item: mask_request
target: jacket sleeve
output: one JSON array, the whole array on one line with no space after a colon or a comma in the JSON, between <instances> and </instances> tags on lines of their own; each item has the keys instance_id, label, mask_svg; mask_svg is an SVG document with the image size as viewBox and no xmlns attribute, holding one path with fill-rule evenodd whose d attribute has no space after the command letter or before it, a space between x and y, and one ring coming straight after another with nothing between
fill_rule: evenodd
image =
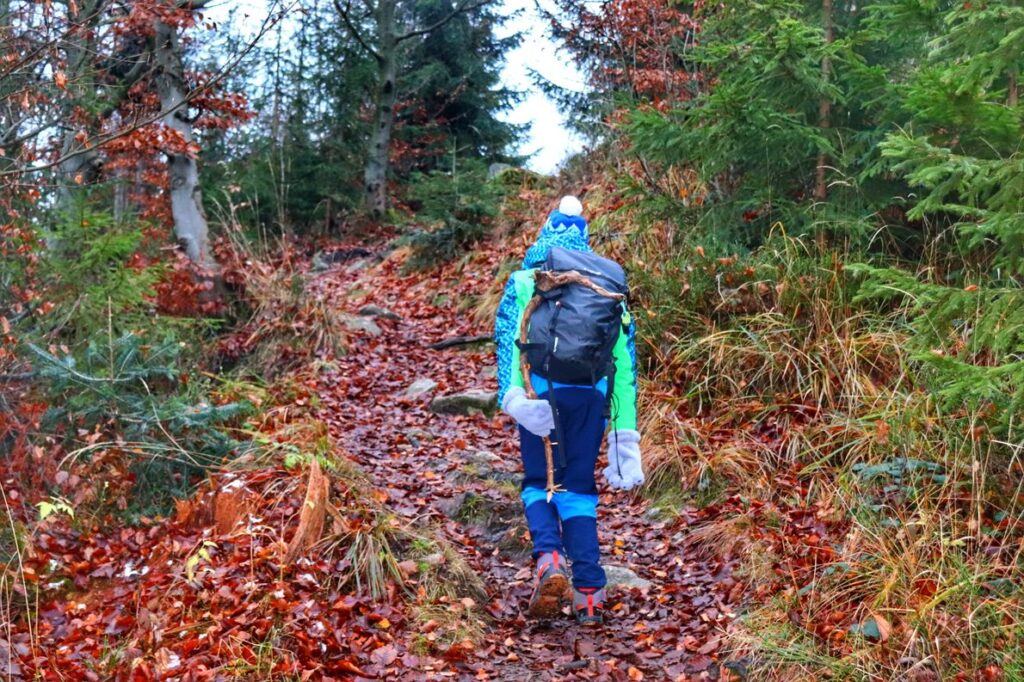
<instances>
[{"instance_id":1,"label":"jacket sleeve","mask_svg":"<svg viewBox=\"0 0 1024 682\"><path fill-rule=\"evenodd\" d=\"M515 342L518 337L519 327L525 307L523 297L528 289L527 301L532 294L532 277L529 278L529 287L523 286L524 270L512 274L507 283L498 310L495 327L495 339L497 347L497 376L499 385L498 404L502 404L506 393L511 386L524 387L519 360L519 349Z\"/></svg>"},{"instance_id":2,"label":"jacket sleeve","mask_svg":"<svg viewBox=\"0 0 1024 682\"><path fill-rule=\"evenodd\" d=\"M624 310L623 319L623 326L614 349L615 370L614 383L612 387L612 430L637 430L637 367L635 337L635 323Z\"/></svg>"}]
</instances>

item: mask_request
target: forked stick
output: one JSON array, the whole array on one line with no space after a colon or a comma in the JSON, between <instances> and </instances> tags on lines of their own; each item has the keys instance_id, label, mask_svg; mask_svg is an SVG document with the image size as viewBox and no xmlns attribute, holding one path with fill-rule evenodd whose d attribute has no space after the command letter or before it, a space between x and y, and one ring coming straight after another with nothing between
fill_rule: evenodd
<instances>
[{"instance_id":1,"label":"forked stick","mask_svg":"<svg viewBox=\"0 0 1024 682\"><path fill-rule=\"evenodd\" d=\"M578 284L589 288L604 297L619 301L623 301L627 297L623 294L608 291L595 283L587 277L576 271L555 272L545 271L536 271L535 280L536 289L540 291L548 291L567 284Z\"/></svg>"},{"instance_id":2,"label":"forked stick","mask_svg":"<svg viewBox=\"0 0 1024 682\"><path fill-rule=\"evenodd\" d=\"M554 470L553 451L550 437L546 435L542 437L545 453L547 484L546 488L547 494L547 501L551 503L554 493L562 491L561 486L556 485L554 479ZM541 296L535 295L530 301L525 309L520 327L519 339L521 344L527 343L528 338L529 320L534 312L543 300ZM523 379L525 393L529 399L537 400L537 395L532 384L529 362L526 353L520 350L520 366Z\"/></svg>"}]
</instances>

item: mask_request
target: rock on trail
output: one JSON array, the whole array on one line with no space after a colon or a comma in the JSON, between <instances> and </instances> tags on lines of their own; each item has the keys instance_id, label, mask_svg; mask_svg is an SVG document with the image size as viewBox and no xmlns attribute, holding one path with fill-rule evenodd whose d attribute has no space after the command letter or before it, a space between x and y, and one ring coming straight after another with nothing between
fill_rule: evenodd
<instances>
[{"instance_id":1,"label":"rock on trail","mask_svg":"<svg viewBox=\"0 0 1024 682\"><path fill-rule=\"evenodd\" d=\"M654 583L640 577L632 570L626 567L611 565L604 565L607 581L607 587L608 591L622 589L631 589L635 588L643 590L648 590L654 586Z\"/></svg>"},{"instance_id":2,"label":"rock on trail","mask_svg":"<svg viewBox=\"0 0 1024 682\"><path fill-rule=\"evenodd\" d=\"M442 415L461 415L468 416L478 412L487 415L493 415L497 408L497 392L477 389L471 389L466 391L438 397L431 402L430 407L432 412Z\"/></svg>"},{"instance_id":3,"label":"rock on trail","mask_svg":"<svg viewBox=\"0 0 1024 682\"><path fill-rule=\"evenodd\" d=\"M426 378L420 378L408 386L402 395L406 400L414 400L433 393L438 388L438 383L432 379Z\"/></svg>"},{"instance_id":4,"label":"rock on trail","mask_svg":"<svg viewBox=\"0 0 1024 682\"><path fill-rule=\"evenodd\" d=\"M372 338L380 337L383 332L381 328L372 318L363 316L349 316L344 319L344 324L347 329L353 332L361 333Z\"/></svg>"},{"instance_id":5,"label":"rock on trail","mask_svg":"<svg viewBox=\"0 0 1024 682\"><path fill-rule=\"evenodd\" d=\"M397 321L403 319L399 315L385 308L372 304L368 304L359 309L358 314L360 316L380 318Z\"/></svg>"}]
</instances>

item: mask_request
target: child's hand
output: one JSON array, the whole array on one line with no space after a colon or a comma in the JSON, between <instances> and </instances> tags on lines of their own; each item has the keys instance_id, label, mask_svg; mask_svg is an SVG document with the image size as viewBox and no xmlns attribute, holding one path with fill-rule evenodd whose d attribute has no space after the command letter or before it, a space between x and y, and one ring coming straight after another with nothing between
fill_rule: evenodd
<instances>
[{"instance_id":1,"label":"child's hand","mask_svg":"<svg viewBox=\"0 0 1024 682\"><path fill-rule=\"evenodd\" d=\"M610 486L615 489L628 490L644 482L645 478L643 472L639 445L640 435L636 430L623 429L611 432L608 436L608 455L609 465L603 472Z\"/></svg>"},{"instance_id":2,"label":"child's hand","mask_svg":"<svg viewBox=\"0 0 1024 682\"><path fill-rule=\"evenodd\" d=\"M549 435L554 428L554 420L551 406L546 400L534 399L528 399L523 388L514 385L506 393L502 406L503 411L513 417L522 427L536 435L542 437Z\"/></svg>"}]
</instances>

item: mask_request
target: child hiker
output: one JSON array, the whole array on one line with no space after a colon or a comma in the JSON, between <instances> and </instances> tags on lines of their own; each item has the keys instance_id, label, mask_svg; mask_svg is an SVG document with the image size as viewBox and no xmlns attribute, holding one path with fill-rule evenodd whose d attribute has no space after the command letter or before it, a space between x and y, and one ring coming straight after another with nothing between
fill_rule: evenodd
<instances>
[{"instance_id":1,"label":"child hiker","mask_svg":"<svg viewBox=\"0 0 1024 682\"><path fill-rule=\"evenodd\" d=\"M561 611L563 600L571 600L573 613L580 624L602 623L606 577L600 561L596 516L598 498L594 472L600 446L608 430L608 465L603 474L612 488L628 490L644 481L636 419L636 371L634 327L625 305L626 283L622 267L590 251L587 226L579 199L567 195L549 216L519 269L509 279L497 314L496 329L500 405L518 423L524 472L521 495L533 544L537 580L529 604L530 617L552 618ZM572 577L570 585L566 556Z\"/></svg>"}]
</instances>

